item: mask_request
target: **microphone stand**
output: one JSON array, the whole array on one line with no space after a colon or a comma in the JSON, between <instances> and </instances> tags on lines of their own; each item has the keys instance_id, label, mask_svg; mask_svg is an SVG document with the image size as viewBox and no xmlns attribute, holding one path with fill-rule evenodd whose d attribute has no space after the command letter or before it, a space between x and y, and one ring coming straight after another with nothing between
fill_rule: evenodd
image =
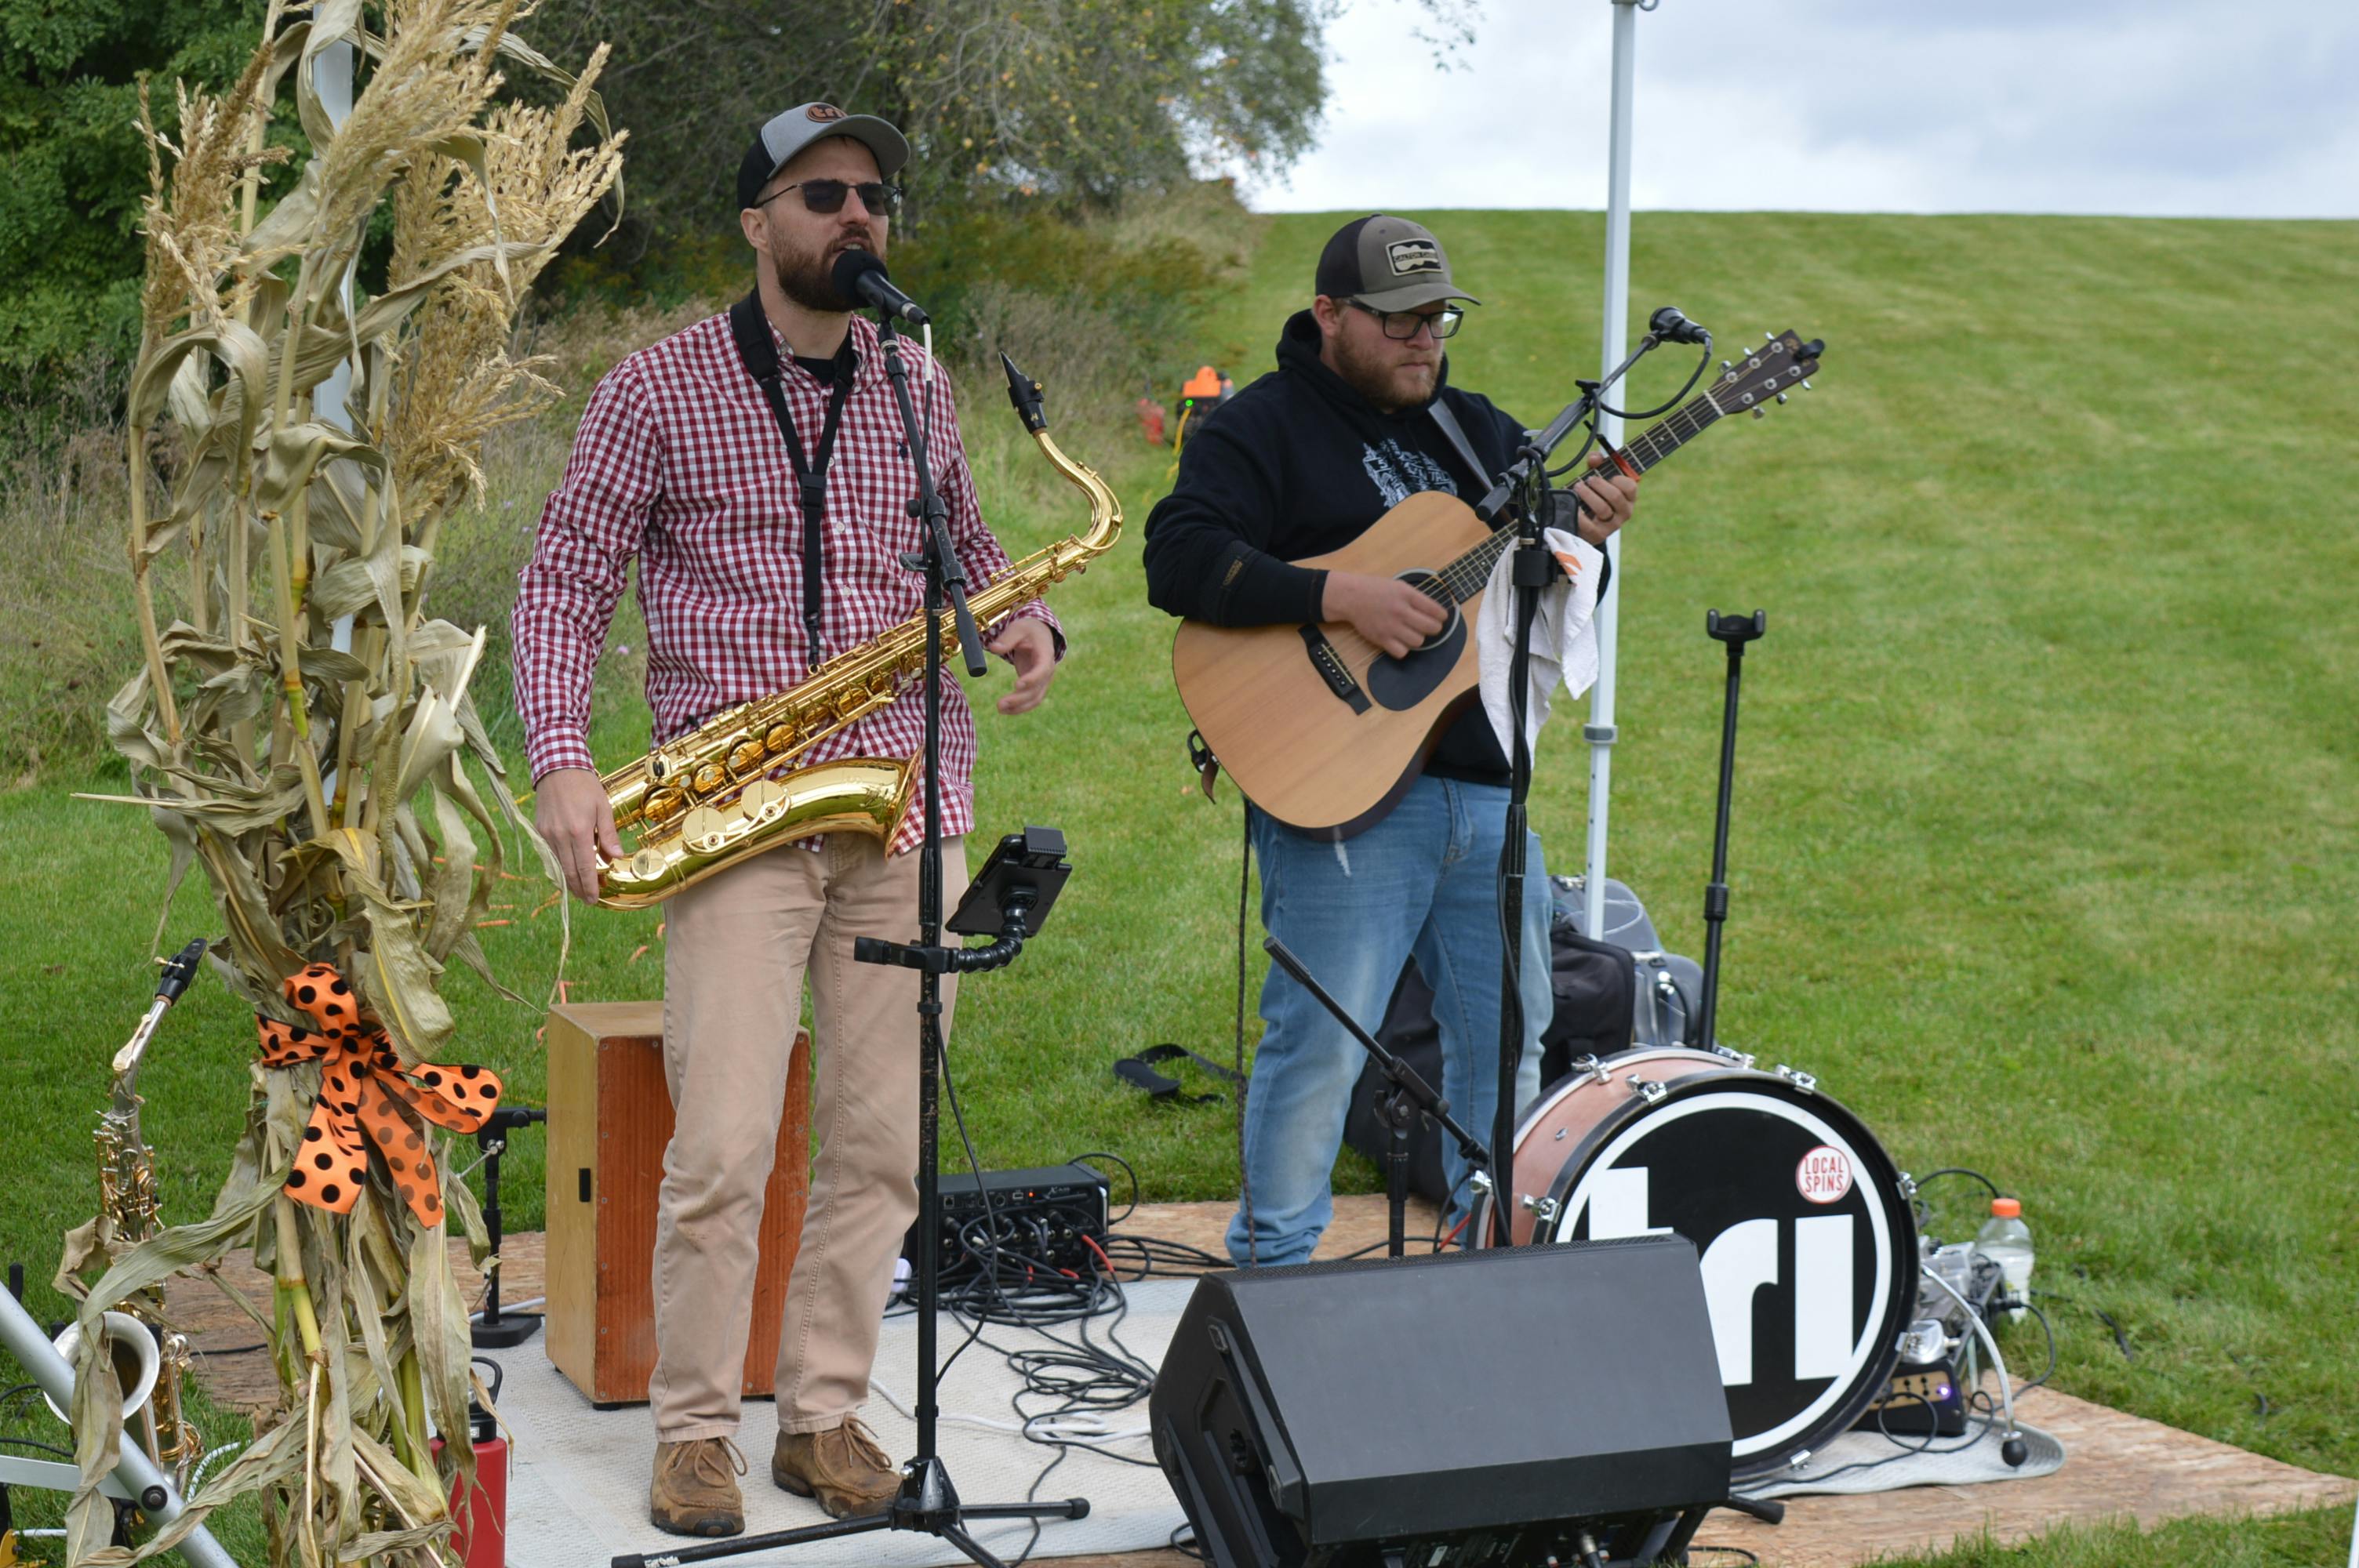
<instances>
[{"instance_id":1,"label":"microphone stand","mask_svg":"<svg viewBox=\"0 0 2359 1568\"><path fill-rule=\"evenodd\" d=\"M966 1531L963 1519L1080 1519L1090 1513L1089 1500L978 1505L962 1503L939 1454L937 1439L940 1214L938 1088L941 1049L940 981L945 971L1007 962L1023 941L1025 907L1009 910L1010 936L962 962L969 950L938 945L943 922L940 777L943 610L951 611L967 673L979 677L988 668L965 593L965 580L949 534L947 514L931 475L924 429L912 401L891 315L879 308L879 337L919 487L907 510L920 524L920 548L899 557L906 568L925 573L926 667L924 680L924 827L919 893L920 942L911 946L863 938L855 942L855 961L919 968L919 1124L918 1255L915 1281L918 1336L917 1453L905 1467L900 1490L885 1512L814 1526L612 1558L612 1568L658 1568L887 1530L925 1532L946 1541L980 1568L1006 1567ZM1011 395L1023 407L1011 365Z\"/></svg>"},{"instance_id":2,"label":"microphone stand","mask_svg":"<svg viewBox=\"0 0 2359 1568\"><path fill-rule=\"evenodd\" d=\"M1383 1096L1382 1117L1390 1130L1387 1154L1388 1257L1397 1259L1406 1255L1406 1221L1412 1132L1420 1118L1430 1118L1454 1141L1470 1168L1487 1172L1490 1157L1482 1144L1450 1114L1448 1103L1408 1062L1366 1031L1278 938L1268 935L1263 945L1274 962L1302 986L1366 1051L1392 1086Z\"/></svg>"},{"instance_id":3,"label":"microphone stand","mask_svg":"<svg viewBox=\"0 0 2359 1568\"><path fill-rule=\"evenodd\" d=\"M1492 1226L1494 1245L1509 1246L1516 1111L1515 1092L1526 1031L1521 992L1524 891L1527 866L1527 806L1532 760L1527 735L1531 633L1541 591L1560 569L1546 545L1548 459L1557 445L1596 411L1604 390L1622 379L1662 338L1651 330L1625 359L1601 381L1578 380L1582 394L1525 445L1473 510L1487 528L1512 505L1519 505L1517 544L1513 547L1509 579L1516 593L1515 633L1509 676L1510 787L1501 856L1499 927L1504 935L1498 1076L1492 1138Z\"/></svg>"}]
</instances>

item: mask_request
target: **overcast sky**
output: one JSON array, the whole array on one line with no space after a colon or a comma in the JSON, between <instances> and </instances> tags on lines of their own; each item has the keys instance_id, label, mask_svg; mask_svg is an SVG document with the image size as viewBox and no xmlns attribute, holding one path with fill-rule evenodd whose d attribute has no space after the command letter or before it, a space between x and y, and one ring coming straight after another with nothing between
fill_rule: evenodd
<instances>
[{"instance_id":1,"label":"overcast sky","mask_svg":"<svg viewBox=\"0 0 2359 1568\"><path fill-rule=\"evenodd\" d=\"M2051 212L2256 217L2359 217L2359 0L1666 0L1637 15L1632 196L1637 209ZM1320 146L1283 179L1246 188L1261 211L1457 207L1604 207L1613 4L1608 0L1482 0L1473 43L1442 73L1411 33L1432 18L1412 0L1346 0L1329 34L1331 99Z\"/></svg>"}]
</instances>

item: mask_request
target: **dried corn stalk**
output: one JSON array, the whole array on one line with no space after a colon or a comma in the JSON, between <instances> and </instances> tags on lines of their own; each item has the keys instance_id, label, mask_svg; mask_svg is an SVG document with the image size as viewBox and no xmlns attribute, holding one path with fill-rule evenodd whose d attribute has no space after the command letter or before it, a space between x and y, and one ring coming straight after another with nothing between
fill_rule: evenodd
<instances>
[{"instance_id":1,"label":"dried corn stalk","mask_svg":"<svg viewBox=\"0 0 2359 1568\"><path fill-rule=\"evenodd\" d=\"M143 340L129 389L130 554L146 662L109 705L110 735L132 768L132 795L171 842L171 885L201 864L227 925L213 971L256 1011L291 1021L278 982L310 961L332 962L382 1021L403 1063L448 1058L454 1028L438 978L454 957L496 984L473 934L502 867L502 816L557 871L515 800L467 693L484 635L427 616L440 521L483 483L476 459L487 433L543 408L557 390L506 351L519 294L619 177L620 146L592 89L605 51L572 78L514 37L519 0L320 0L288 20L274 0L261 49L226 95L179 91L177 142L140 120L151 150ZM284 1397L255 1442L191 1500L189 1523L241 1493L264 1493L275 1564L449 1562L449 1488L473 1460L461 1442L436 1465L426 1433L465 1431L470 1335L439 1225L419 1224L377 1169L349 1217L293 1204L281 1191L318 1087L318 1069L257 1066L248 1124L212 1217L92 1264L106 1271L84 1293L84 1320L162 1278L248 1244L278 1281L274 1341ZM76 1384L75 1429L84 1483L69 1517L71 1564L127 1564L169 1547L177 1529L130 1551L107 1545L112 1512L94 1488L120 1449L118 1390L85 1365ZM316 156L257 223L264 123L287 85ZM332 125L311 91L314 59L338 40L358 48L361 88L343 123ZM344 292L372 218L390 208L394 253L382 293ZM314 391L343 362L353 365L348 430L314 416ZM557 81L565 96L546 108L500 99L504 67ZM151 436L177 444L170 492L151 496ZM444 1190L481 1257L483 1228L461 1181Z\"/></svg>"}]
</instances>

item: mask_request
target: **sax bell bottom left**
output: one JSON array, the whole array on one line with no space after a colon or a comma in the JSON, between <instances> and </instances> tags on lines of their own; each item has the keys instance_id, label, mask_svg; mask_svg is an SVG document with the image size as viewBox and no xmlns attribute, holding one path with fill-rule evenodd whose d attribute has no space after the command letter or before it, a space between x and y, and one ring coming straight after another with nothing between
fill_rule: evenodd
<instances>
[{"instance_id":1,"label":"sax bell bottom left","mask_svg":"<svg viewBox=\"0 0 2359 1568\"><path fill-rule=\"evenodd\" d=\"M128 1314L110 1310L103 1314L103 1338L113 1357L115 1376L122 1393L122 1412L125 1420L146 1404L158 1379L160 1363L157 1344L147 1325ZM77 1363L82 1338L82 1325L78 1320L71 1324L51 1342L60 1357L71 1365ZM44 1400L60 1421L71 1423L71 1416L44 1393Z\"/></svg>"}]
</instances>

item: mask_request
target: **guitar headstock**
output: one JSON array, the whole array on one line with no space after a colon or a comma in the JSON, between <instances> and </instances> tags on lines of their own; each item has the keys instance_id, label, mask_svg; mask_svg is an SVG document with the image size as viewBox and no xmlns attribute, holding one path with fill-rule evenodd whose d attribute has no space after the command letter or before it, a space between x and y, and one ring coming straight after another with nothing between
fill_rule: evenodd
<instances>
[{"instance_id":1,"label":"guitar headstock","mask_svg":"<svg viewBox=\"0 0 2359 1568\"><path fill-rule=\"evenodd\" d=\"M1808 388L1807 377L1816 373L1824 346L1822 341L1803 341L1791 330L1767 335L1767 341L1740 360L1723 362L1723 374L1709 384L1707 394L1723 415L1734 415L1749 408L1756 417L1764 416L1767 402L1785 403L1787 389L1798 385Z\"/></svg>"}]
</instances>

